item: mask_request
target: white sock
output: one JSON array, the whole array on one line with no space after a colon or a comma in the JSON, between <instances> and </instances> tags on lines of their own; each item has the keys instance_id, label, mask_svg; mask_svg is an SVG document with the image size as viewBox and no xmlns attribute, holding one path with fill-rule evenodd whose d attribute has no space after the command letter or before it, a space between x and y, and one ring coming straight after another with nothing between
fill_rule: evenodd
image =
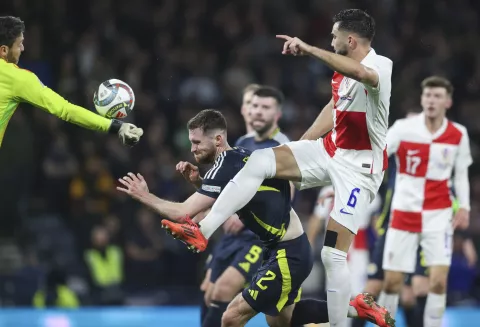
<instances>
[{"instance_id":1,"label":"white sock","mask_svg":"<svg viewBox=\"0 0 480 327\"><path fill-rule=\"evenodd\" d=\"M348 310L348 314L346 315L350 318L354 318L358 317L358 313L354 306L349 305Z\"/></svg>"},{"instance_id":2,"label":"white sock","mask_svg":"<svg viewBox=\"0 0 480 327\"><path fill-rule=\"evenodd\" d=\"M446 306L446 294L442 294L428 293L424 314L424 327L440 327L442 324L442 320L443 316Z\"/></svg>"},{"instance_id":3,"label":"white sock","mask_svg":"<svg viewBox=\"0 0 480 327\"><path fill-rule=\"evenodd\" d=\"M347 317L349 310L350 295L351 289L348 265L347 264L347 253L334 248L324 246L321 253L323 263L325 268L326 274L327 298L327 302L330 326L334 327L347 327Z\"/></svg>"},{"instance_id":4,"label":"white sock","mask_svg":"<svg viewBox=\"0 0 480 327\"><path fill-rule=\"evenodd\" d=\"M276 172L276 161L273 149L269 148L253 151L243 169L239 171L235 177L229 182L213 205L210 212L200 223L200 229L203 235L208 239L223 222L247 204L254 196L264 180L275 176Z\"/></svg>"},{"instance_id":5,"label":"white sock","mask_svg":"<svg viewBox=\"0 0 480 327\"><path fill-rule=\"evenodd\" d=\"M378 299L378 304L385 307L390 313L393 318L394 316L395 318L398 307L399 301L399 295L397 294L388 294L383 291L382 291Z\"/></svg>"}]
</instances>

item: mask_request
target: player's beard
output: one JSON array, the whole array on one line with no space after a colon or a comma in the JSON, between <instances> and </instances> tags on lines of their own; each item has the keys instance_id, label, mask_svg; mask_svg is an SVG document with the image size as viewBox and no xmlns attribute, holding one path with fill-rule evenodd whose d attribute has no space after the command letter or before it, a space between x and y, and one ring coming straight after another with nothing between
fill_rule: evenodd
<instances>
[{"instance_id":1,"label":"player's beard","mask_svg":"<svg viewBox=\"0 0 480 327\"><path fill-rule=\"evenodd\" d=\"M256 133L260 136L264 136L265 134L265 133L269 132L271 128L273 125L273 121L269 122L265 122L265 124L261 127L255 127L252 121L252 125Z\"/></svg>"},{"instance_id":2,"label":"player's beard","mask_svg":"<svg viewBox=\"0 0 480 327\"><path fill-rule=\"evenodd\" d=\"M338 54L343 56L347 56L348 54L348 48L345 44L345 46L339 47L338 50L335 51L337 55Z\"/></svg>"},{"instance_id":3,"label":"player's beard","mask_svg":"<svg viewBox=\"0 0 480 327\"><path fill-rule=\"evenodd\" d=\"M215 153L216 155L215 149L212 151L205 151L204 154L200 155L195 157L197 162L200 164L211 164L215 162Z\"/></svg>"},{"instance_id":4,"label":"player's beard","mask_svg":"<svg viewBox=\"0 0 480 327\"><path fill-rule=\"evenodd\" d=\"M19 60L19 58L16 58L14 55L13 51L8 51L6 59L7 59L7 62L15 64L18 64Z\"/></svg>"}]
</instances>

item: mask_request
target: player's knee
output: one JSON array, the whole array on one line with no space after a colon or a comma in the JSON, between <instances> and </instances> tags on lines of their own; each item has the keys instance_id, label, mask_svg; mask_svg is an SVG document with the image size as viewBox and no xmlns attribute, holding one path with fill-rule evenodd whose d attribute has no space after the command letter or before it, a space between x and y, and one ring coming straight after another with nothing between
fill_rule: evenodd
<instances>
[{"instance_id":1,"label":"player's knee","mask_svg":"<svg viewBox=\"0 0 480 327\"><path fill-rule=\"evenodd\" d=\"M401 302L403 307L406 308L410 308L414 307L416 302L415 300L415 296L411 287L404 287L401 293Z\"/></svg>"},{"instance_id":2,"label":"player's knee","mask_svg":"<svg viewBox=\"0 0 480 327\"><path fill-rule=\"evenodd\" d=\"M386 272L385 275L384 287L384 291L389 294L395 293L399 293L401 290L403 284L403 280L404 278L403 273L399 272Z\"/></svg>"},{"instance_id":3,"label":"player's knee","mask_svg":"<svg viewBox=\"0 0 480 327\"><path fill-rule=\"evenodd\" d=\"M256 175L260 174L264 175L263 178L273 178L276 173L276 166L275 155L272 148L267 148L265 149L260 149L253 152L250 156L244 168L251 173Z\"/></svg>"},{"instance_id":4,"label":"player's knee","mask_svg":"<svg viewBox=\"0 0 480 327\"><path fill-rule=\"evenodd\" d=\"M207 290L204 295L204 301L207 306L209 306L211 302L212 298L212 291L207 289Z\"/></svg>"},{"instance_id":5,"label":"player's knee","mask_svg":"<svg viewBox=\"0 0 480 327\"><path fill-rule=\"evenodd\" d=\"M223 313L221 323L222 327L233 327L238 326L237 322L240 321L235 313L235 310L231 310L233 309L230 307Z\"/></svg>"},{"instance_id":6,"label":"player's knee","mask_svg":"<svg viewBox=\"0 0 480 327\"><path fill-rule=\"evenodd\" d=\"M415 297L420 297L427 296L429 291L429 280L427 277L423 276L413 276L412 279L412 290Z\"/></svg>"},{"instance_id":7,"label":"player's knee","mask_svg":"<svg viewBox=\"0 0 480 327\"><path fill-rule=\"evenodd\" d=\"M225 279L219 279L215 284L212 294L211 298L215 301L229 302L240 292L241 288L236 284L239 284L231 280Z\"/></svg>"},{"instance_id":8,"label":"player's knee","mask_svg":"<svg viewBox=\"0 0 480 327\"><path fill-rule=\"evenodd\" d=\"M367 281L364 291L376 297L380 294L381 290L382 290L383 282L382 280L377 280L371 279Z\"/></svg>"},{"instance_id":9,"label":"player's knee","mask_svg":"<svg viewBox=\"0 0 480 327\"><path fill-rule=\"evenodd\" d=\"M445 276L437 275L432 275L430 278L430 292L437 294L442 294L446 293L447 283L447 279Z\"/></svg>"},{"instance_id":10,"label":"player's knee","mask_svg":"<svg viewBox=\"0 0 480 327\"><path fill-rule=\"evenodd\" d=\"M322 261L326 269L331 268L340 265L346 265L347 263L347 256L344 252L334 248L325 245L322 249L321 254Z\"/></svg>"}]
</instances>

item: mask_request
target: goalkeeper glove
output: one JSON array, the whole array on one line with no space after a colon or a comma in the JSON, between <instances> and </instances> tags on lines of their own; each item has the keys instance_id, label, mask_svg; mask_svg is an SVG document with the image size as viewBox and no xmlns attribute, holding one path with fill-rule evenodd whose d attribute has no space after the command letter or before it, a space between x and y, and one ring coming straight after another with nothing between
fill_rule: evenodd
<instances>
[{"instance_id":1,"label":"goalkeeper glove","mask_svg":"<svg viewBox=\"0 0 480 327\"><path fill-rule=\"evenodd\" d=\"M143 134L143 129L139 128L132 124L123 122L112 118L112 121L109 130L110 133L118 134L120 139L123 144L129 146L133 146L139 142L140 138Z\"/></svg>"}]
</instances>

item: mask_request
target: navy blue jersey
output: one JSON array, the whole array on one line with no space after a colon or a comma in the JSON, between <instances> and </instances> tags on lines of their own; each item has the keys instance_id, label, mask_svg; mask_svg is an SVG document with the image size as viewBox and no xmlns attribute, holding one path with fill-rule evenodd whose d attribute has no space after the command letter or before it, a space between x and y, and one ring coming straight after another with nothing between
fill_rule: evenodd
<instances>
[{"instance_id":1,"label":"navy blue jersey","mask_svg":"<svg viewBox=\"0 0 480 327\"><path fill-rule=\"evenodd\" d=\"M290 213L291 207L290 200L290 186L288 181L277 179L265 179L256 194L248 204L237 213L245 226L252 231L267 245L273 244L281 239L285 233L290 221ZM251 151L240 147L236 147L231 150L225 151L218 156L213 166L205 175L201 187L196 191L216 199L224 188L229 182L243 167L248 160Z\"/></svg>"},{"instance_id":2,"label":"navy blue jersey","mask_svg":"<svg viewBox=\"0 0 480 327\"><path fill-rule=\"evenodd\" d=\"M383 235L388 227L390 218L390 214L392 201L395 185L396 171L396 165L395 156L390 156L389 158L387 174L386 175L386 180L384 184L380 189L380 194L384 200L383 204L382 211L376 224L376 228L378 232L378 235Z\"/></svg>"},{"instance_id":3,"label":"navy blue jersey","mask_svg":"<svg viewBox=\"0 0 480 327\"><path fill-rule=\"evenodd\" d=\"M290 141L288 137L285 134L281 133L278 128L268 139L260 141L255 141L255 133L247 134L238 139L235 145L241 147L245 148L251 151L254 151L260 149L270 148L281 145Z\"/></svg>"}]
</instances>

